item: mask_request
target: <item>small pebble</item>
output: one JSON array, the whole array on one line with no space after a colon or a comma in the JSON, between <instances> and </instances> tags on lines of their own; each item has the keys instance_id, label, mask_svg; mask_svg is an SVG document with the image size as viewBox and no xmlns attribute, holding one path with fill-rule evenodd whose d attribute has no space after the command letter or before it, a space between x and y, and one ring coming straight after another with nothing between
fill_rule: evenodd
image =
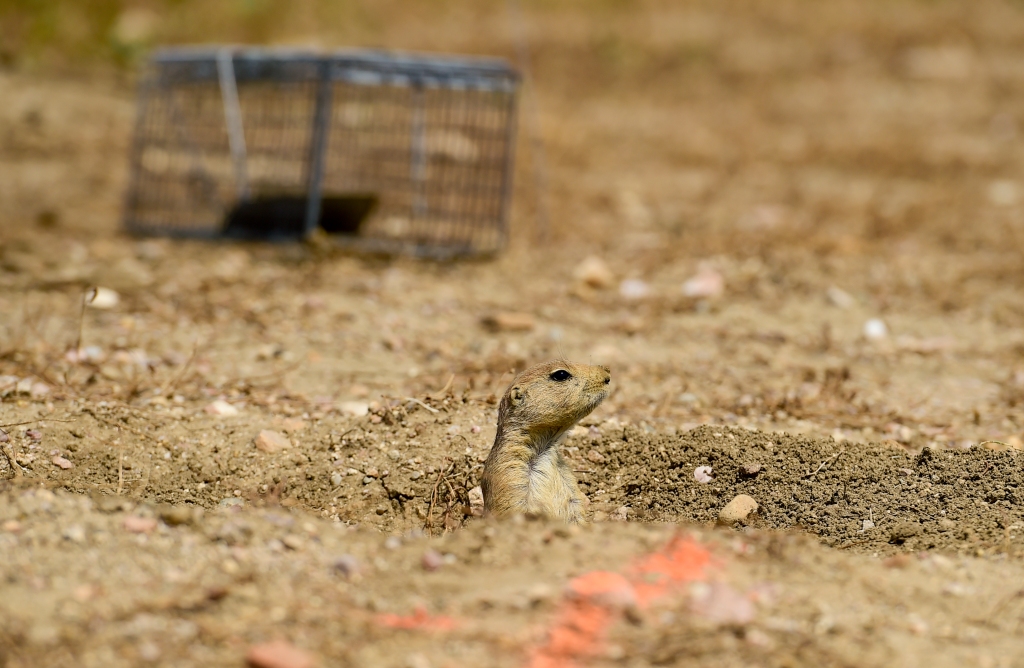
<instances>
[{"instance_id":1,"label":"small pebble","mask_svg":"<svg viewBox=\"0 0 1024 668\"><path fill-rule=\"evenodd\" d=\"M470 429L471 433L475 434L479 434L482 430L481 426L477 425L472 425Z\"/></svg>"},{"instance_id":2,"label":"small pebble","mask_svg":"<svg viewBox=\"0 0 1024 668\"><path fill-rule=\"evenodd\" d=\"M156 529L157 525L157 521L155 518L130 515L123 519L123 525L124 529L132 533L149 533Z\"/></svg>"},{"instance_id":3,"label":"small pebble","mask_svg":"<svg viewBox=\"0 0 1024 668\"><path fill-rule=\"evenodd\" d=\"M709 266L706 265L699 268L697 274L689 279L683 284L682 289L685 296L695 298L710 298L720 296L724 291L725 285L724 278L720 272Z\"/></svg>"},{"instance_id":4,"label":"small pebble","mask_svg":"<svg viewBox=\"0 0 1024 668\"><path fill-rule=\"evenodd\" d=\"M651 292L649 284L642 280L633 278L624 280L620 283L619 290L620 296L627 300L634 301L643 299L649 296Z\"/></svg>"},{"instance_id":5,"label":"small pebble","mask_svg":"<svg viewBox=\"0 0 1024 668\"><path fill-rule=\"evenodd\" d=\"M433 549L429 549L422 555L421 563L424 570L431 571L436 571L444 565L444 557L440 553Z\"/></svg>"},{"instance_id":6,"label":"small pebble","mask_svg":"<svg viewBox=\"0 0 1024 668\"><path fill-rule=\"evenodd\" d=\"M251 668L313 668L316 664L314 657L284 640L275 640L270 642L258 644L251 647L246 655L246 661Z\"/></svg>"},{"instance_id":7,"label":"small pebble","mask_svg":"<svg viewBox=\"0 0 1024 668\"><path fill-rule=\"evenodd\" d=\"M254 445L260 450L267 453L276 453L291 446L289 439L282 434L278 432L270 430L261 430L254 440Z\"/></svg>"},{"instance_id":8,"label":"small pebble","mask_svg":"<svg viewBox=\"0 0 1024 668\"><path fill-rule=\"evenodd\" d=\"M239 413L238 409L234 406L226 401L222 400L216 400L205 407L204 411L209 414L219 416L233 416Z\"/></svg>"},{"instance_id":9,"label":"small pebble","mask_svg":"<svg viewBox=\"0 0 1024 668\"><path fill-rule=\"evenodd\" d=\"M493 332L502 331L529 331L535 328L535 318L530 313L508 312L498 312L500 313L486 315L481 318L481 323L483 327Z\"/></svg>"},{"instance_id":10,"label":"small pebble","mask_svg":"<svg viewBox=\"0 0 1024 668\"><path fill-rule=\"evenodd\" d=\"M11 533L18 533L22 527L21 523L16 520L6 520L0 527L5 531Z\"/></svg>"},{"instance_id":11,"label":"small pebble","mask_svg":"<svg viewBox=\"0 0 1024 668\"><path fill-rule=\"evenodd\" d=\"M89 291L86 295L86 302L89 307L104 310L116 308L120 301L120 295L115 291L111 289L102 287L98 287Z\"/></svg>"},{"instance_id":12,"label":"small pebble","mask_svg":"<svg viewBox=\"0 0 1024 668\"><path fill-rule=\"evenodd\" d=\"M343 476L339 472L335 472L331 474L330 478L332 486L339 486L343 481Z\"/></svg>"},{"instance_id":13,"label":"small pebble","mask_svg":"<svg viewBox=\"0 0 1024 668\"><path fill-rule=\"evenodd\" d=\"M78 543L85 540L86 534L84 527L76 524L65 528L62 534L65 539Z\"/></svg>"},{"instance_id":14,"label":"small pebble","mask_svg":"<svg viewBox=\"0 0 1024 668\"><path fill-rule=\"evenodd\" d=\"M333 569L340 574L347 578L351 577L359 573L360 567L358 560L353 555L345 554L334 560L333 565Z\"/></svg>"},{"instance_id":15,"label":"small pebble","mask_svg":"<svg viewBox=\"0 0 1024 668\"><path fill-rule=\"evenodd\" d=\"M34 429L30 429L25 431L25 436L31 440L37 442L41 441L43 437L42 433L39 431Z\"/></svg>"},{"instance_id":16,"label":"small pebble","mask_svg":"<svg viewBox=\"0 0 1024 668\"><path fill-rule=\"evenodd\" d=\"M598 257L594 256L589 256L580 263L574 270L574 278L579 282L596 289L607 289L613 285L615 278L614 274L605 261Z\"/></svg>"},{"instance_id":17,"label":"small pebble","mask_svg":"<svg viewBox=\"0 0 1024 668\"><path fill-rule=\"evenodd\" d=\"M369 406L367 402L357 401L343 401L338 404L338 408L343 414L358 417L366 416L369 411Z\"/></svg>"},{"instance_id":18,"label":"small pebble","mask_svg":"<svg viewBox=\"0 0 1024 668\"><path fill-rule=\"evenodd\" d=\"M875 319L870 319L864 324L863 331L865 337L870 340L880 340L886 338L888 335L888 328L885 322L877 318Z\"/></svg>"},{"instance_id":19,"label":"small pebble","mask_svg":"<svg viewBox=\"0 0 1024 668\"><path fill-rule=\"evenodd\" d=\"M720 512L718 518L718 524L726 526L732 526L738 523L745 522L751 514L756 513L759 507L758 503L751 497L741 493L731 500Z\"/></svg>"},{"instance_id":20,"label":"small pebble","mask_svg":"<svg viewBox=\"0 0 1024 668\"><path fill-rule=\"evenodd\" d=\"M696 481L702 484L707 484L713 481L713 472L711 466L698 466L694 472L694 477Z\"/></svg>"},{"instance_id":21,"label":"small pebble","mask_svg":"<svg viewBox=\"0 0 1024 668\"><path fill-rule=\"evenodd\" d=\"M62 456L57 455L52 458L52 463L62 469L67 470L73 468L74 464L70 461Z\"/></svg>"},{"instance_id":22,"label":"small pebble","mask_svg":"<svg viewBox=\"0 0 1024 668\"><path fill-rule=\"evenodd\" d=\"M605 457L599 452L593 449L590 449L586 456L588 460L594 463L602 463L605 461Z\"/></svg>"},{"instance_id":23,"label":"small pebble","mask_svg":"<svg viewBox=\"0 0 1024 668\"><path fill-rule=\"evenodd\" d=\"M165 505L158 508L157 512L160 519L170 526L176 526L192 522L194 518L192 508L184 505L175 506L169 505Z\"/></svg>"},{"instance_id":24,"label":"small pebble","mask_svg":"<svg viewBox=\"0 0 1024 668\"><path fill-rule=\"evenodd\" d=\"M294 551L300 551L305 547L305 543L302 538L294 534L288 534L282 539L282 543L288 548Z\"/></svg>"},{"instance_id":25,"label":"small pebble","mask_svg":"<svg viewBox=\"0 0 1024 668\"><path fill-rule=\"evenodd\" d=\"M740 472L741 476L748 478L752 478L757 476L761 470L761 465L758 463L751 463L745 465L741 467Z\"/></svg>"},{"instance_id":26,"label":"small pebble","mask_svg":"<svg viewBox=\"0 0 1024 668\"><path fill-rule=\"evenodd\" d=\"M10 441L10 437L8 433L7 432L0 429L0 443L5 443Z\"/></svg>"}]
</instances>

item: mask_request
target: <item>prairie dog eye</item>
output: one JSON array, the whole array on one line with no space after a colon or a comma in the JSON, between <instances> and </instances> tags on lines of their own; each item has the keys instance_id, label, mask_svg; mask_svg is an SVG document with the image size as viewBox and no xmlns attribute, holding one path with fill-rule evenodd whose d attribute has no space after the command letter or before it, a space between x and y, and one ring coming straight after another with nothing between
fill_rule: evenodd
<instances>
[{"instance_id":1,"label":"prairie dog eye","mask_svg":"<svg viewBox=\"0 0 1024 668\"><path fill-rule=\"evenodd\" d=\"M550 379L558 382L562 382L572 378L572 375L567 371L563 369L558 369L549 375Z\"/></svg>"}]
</instances>

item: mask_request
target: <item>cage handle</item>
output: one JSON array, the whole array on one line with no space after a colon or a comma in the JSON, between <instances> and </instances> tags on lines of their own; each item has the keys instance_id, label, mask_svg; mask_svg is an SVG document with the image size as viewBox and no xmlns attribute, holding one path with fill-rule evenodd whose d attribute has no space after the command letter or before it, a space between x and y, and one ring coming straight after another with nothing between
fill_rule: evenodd
<instances>
[{"instance_id":1,"label":"cage handle","mask_svg":"<svg viewBox=\"0 0 1024 668\"><path fill-rule=\"evenodd\" d=\"M303 229L308 237L317 227L321 213L326 152L328 147L333 98L333 80L329 64L325 62L321 64L314 114L310 146L308 189L308 199Z\"/></svg>"},{"instance_id":2,"label":"cage handle","mask_svg":"<svg viewBox=\"0 0 1024 668\"><path fill-rule=\"evenodd\" d=\"M247 155L233 59L233 52L229 47L218 50L217 57L218 78L221 91L229 146L235 173L236 184L239 200L249 200L249 189L246 165Z\"/></svg>"}]
</instances>

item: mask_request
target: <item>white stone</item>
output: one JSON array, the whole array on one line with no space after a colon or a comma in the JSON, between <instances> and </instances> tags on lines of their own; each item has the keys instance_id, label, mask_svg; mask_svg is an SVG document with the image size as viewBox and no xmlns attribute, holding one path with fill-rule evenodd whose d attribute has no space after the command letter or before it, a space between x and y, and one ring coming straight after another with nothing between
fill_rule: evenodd
<instances>
[{"instance_id":1,"label":"white stone","mask_svg":"<svg viewBox=\"0 0 1024 668\"><path fill-rule=\"evenodd\" d=\"M886 338L888 335L888 328L886 324L882 319L874 318L869 320L864 324L863 331L865 337L871 340L880 340Z\"/></svg>"},{"instance_id":2,"label":"white stone","mask_svg":"<svg viewBox=\"0 0 1024 668\"><path fill-rule=\"evenodd\" d=\"M216 400L204 408L206 413L219 416L233 416L239 413L238 409L234 406L226 401L222 400Z\"/></svg>"},{"instance_id":3,"label":"white stone","mask_svg":"<svg viewBox=\"0 0 1024 668\"><path fill-rule=\"evenodd\" d=\"M724 278L720 272L709 265L699 266L697 274L683 283L682 290L685 296L695 298L711 298L720 296L724 291L725 285Z\"/></svg>"},{"instance_id":4,"label":"white stone","mask_svg":"<svg viewBox=\"0 0 1024 668\"><path fill-rule=\"evenodd\" d=\"M620 283L619 290L620 295L624 298L631 301L643 299L650 295L651 289L648 283L640 279L625 279Z\"/></svg>"},{"instance_id":5,"label":"white stone","mask_svg":"<svg viewBox=\"0 0 1024 668\"><path fill-rule=\"evenodd\" d=\"M711 466L698 466L694 472L694 477L696 481L702 484L707 484L713 481L713 471Z\"/></svg>"},{"instance_id":6,"label":"white stone","mask_svg":"<svg viewBox=\"0 0 1024 668\"><path fill-rule=\"evenodd\" d=\"M359 417L367 415L369 411L369 407L368 403L359 401L343 401L338 404L338 409L344 414Z\"/></svg>"},{"instance_id":7,"label":"white stone","mask_svg":"<svg viewBox=\"0 0 1024 668\"><path fill-rule=\"evenodd\" d=\"M120 303L120 295L115 291L111 289L103 287L96 287L93 292L87 294L87 303L89 307L97 309L107 310L115 308ZM88 299L89 295L93 298Z\"/></svg>"}]
</instances>

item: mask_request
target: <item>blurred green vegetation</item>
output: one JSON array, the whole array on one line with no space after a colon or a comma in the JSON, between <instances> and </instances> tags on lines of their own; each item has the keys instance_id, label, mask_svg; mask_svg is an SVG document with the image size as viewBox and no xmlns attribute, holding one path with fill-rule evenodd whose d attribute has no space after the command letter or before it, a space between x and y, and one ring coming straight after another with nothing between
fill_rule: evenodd
<instances>
[{"instance_id":1,"label":"blurred green vegetation","mask_svg":"<svg viewBox=\"0 0 1024 668\"><path fill-rule=\"evenodd\" d=\"M152 47L162 44L206 42L244 43L315 42L320 35L331 41L344 40L351 43L370 44L380 40L381 16L395 7L393 2L361 3L350 0L294 0L287 2L267 0L74 0L0 0L0 64L42 69L90 66L101 64L130 65Z\"/></svg>"}]
</instances>

